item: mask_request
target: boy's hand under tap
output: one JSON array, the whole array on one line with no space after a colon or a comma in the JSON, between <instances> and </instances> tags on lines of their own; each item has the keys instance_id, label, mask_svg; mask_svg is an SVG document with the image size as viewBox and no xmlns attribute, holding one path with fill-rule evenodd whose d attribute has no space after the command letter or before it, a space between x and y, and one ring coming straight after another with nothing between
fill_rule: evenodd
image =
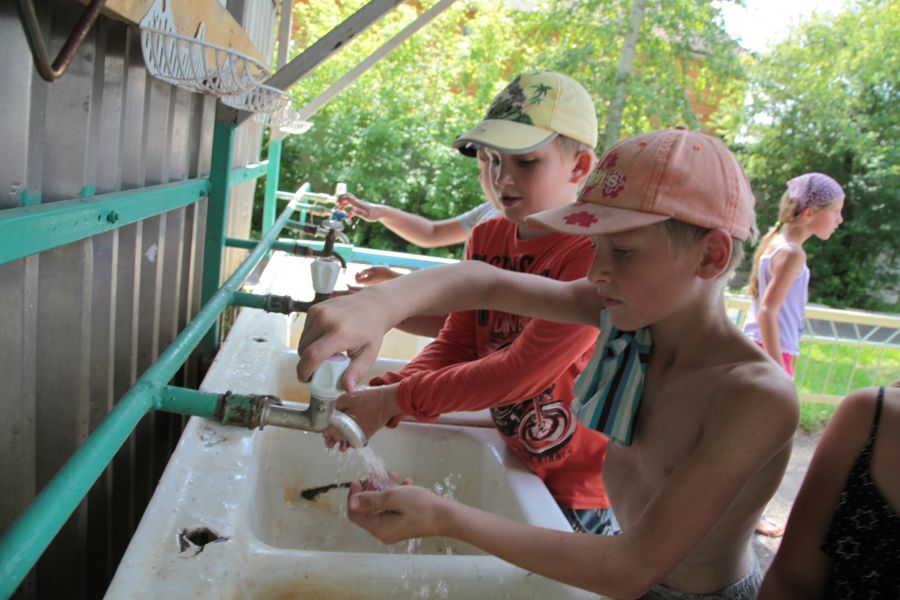
<instances>
[{"instance_id":1,"label":"boy's hand under tap","mask_svg":"<svg viewBox=\"0 0 900 600\"><path fill-rule=\"evenodd\" d=\"M348 496L348 518L354 523L366 530L384 543L388 544L412 538L441 535L442 522L446 520L444 508L449 501L424 488L408 484L409 480L400 481L395 479L396 473L390 473L391 478L401 484L383 491L369 491L361 482L352 482Z\"/></svg>"},{"instance_id":2,"label":"boy's hand under tap","mask_svg":"<svg viewBox=\"0 0 900 600\"><path fill-rule=\"evenodd\" d=\"M380 429L385 426L394 427L403 415L396 403L398 383L383 386L360 389L343 394L336 401L336 409L343 412L355 420L369 439ZM323 435L327 447L332 448L337 444L342 452L349 447L339 432L332 428L324 430Z\"/></svg>"}]
</instances>

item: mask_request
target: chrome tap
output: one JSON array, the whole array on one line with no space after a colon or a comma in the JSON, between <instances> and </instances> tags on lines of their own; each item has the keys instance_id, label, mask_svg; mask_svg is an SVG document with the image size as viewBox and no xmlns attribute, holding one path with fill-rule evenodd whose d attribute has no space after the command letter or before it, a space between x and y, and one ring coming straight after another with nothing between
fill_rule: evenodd
<instances>
[{"instance_id":1,"label":"chrome tap","mask_svg":"<svg viewBox=\"0 0 900 600\"><path fill-rule=\"evenodd\" d=\"M331 427L335 428L349 445L355 448L360 448L366 445L367 441L366 435L354 419L335 408L336 400L343 392L338 388L340 378L350 361L348 357L342 354L337 354L323 362L313 375L309 383L310 401L308 407L304 410L272 402L263 403L259 417L259 425L260 429L269 424L277 426L316 432L321 432Z\"/></svg>"},{"instance_id":2,"label":"chrome tap","mask_svg":"<svg viewBox=\"0 0 900 600\"><path fill-rule=\"evenodd\" d=\"M337 430L350 446L357 448L363 448L367 443L367 437L355 420L347 414L335 409L335 399L325 400L312 395L308 407L304 410L272 401L262 403L259 419L259 428L270 425L305 431L321 432L331 427Z\"/></svg>"}]
</instances>

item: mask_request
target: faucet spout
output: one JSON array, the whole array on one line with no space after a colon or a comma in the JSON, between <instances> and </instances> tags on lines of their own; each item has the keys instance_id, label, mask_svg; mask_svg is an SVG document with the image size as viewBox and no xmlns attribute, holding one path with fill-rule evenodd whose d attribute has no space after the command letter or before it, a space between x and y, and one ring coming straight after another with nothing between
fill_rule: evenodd
<instances>
[{"instance_id":1,"label":"faucet spout","mask_svg":"<svg viewBox=\"0 0 900 600\"><path fill-rule=\"evenodd\" d=\"M367 437L360 426L352 417L341 411L335 411L331 420L331 426L338 431L346 442L352 447L358 449L367 446Z\"/></svg>"},{"instance_id":2,"label":"faucet spout","mask_svg":"<svg viewBox=\"0 0 900 600\"><path fill-rule=\"evenodd\" d=\"M268 398L260 407L258 425L261 430L267 425L271 425L298 430L316 432L321 432L331 427L337 430L343 437L348 444L355 448L363 448L367 443L367 437L358 424L352 417L335 409L335 402L331 400L322 400L313 396L308 406L304 409L297 406L283 405L279 398Z\"/></svg>"}]
</instances>

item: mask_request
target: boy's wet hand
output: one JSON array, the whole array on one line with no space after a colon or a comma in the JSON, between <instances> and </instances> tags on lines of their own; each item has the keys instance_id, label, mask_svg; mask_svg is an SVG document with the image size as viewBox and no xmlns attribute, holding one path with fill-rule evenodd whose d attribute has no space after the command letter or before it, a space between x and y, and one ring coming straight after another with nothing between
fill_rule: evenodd
<instances>
[{"instance_id":1,"label":"boy's wet hand","mask_svg":"<svg viewBox=\"0 0 900 600\"><path fill-rule=\"evenodd\" d=\"M402 415L396 405L396 395L398 384L390 385L368 388L357 390L343 394L336 401L336 409L341 411L353 418L361 428L369 440L381 429L396 417Z\"/></svg>"},{"instance_id":2,"label":"boy's wet hand","mask_svg":"<svg viewBox=\"0 0 900 600\"><path fill-rule=\"evenodd\" d=\"M438 507L444 500L426 489L411 485L402 485L381 491L364 491L363 484L358 481L351 484L348 496L348 518L384 543L388 544L412 538L438 535Z\"/></svg>"}]
</instances>

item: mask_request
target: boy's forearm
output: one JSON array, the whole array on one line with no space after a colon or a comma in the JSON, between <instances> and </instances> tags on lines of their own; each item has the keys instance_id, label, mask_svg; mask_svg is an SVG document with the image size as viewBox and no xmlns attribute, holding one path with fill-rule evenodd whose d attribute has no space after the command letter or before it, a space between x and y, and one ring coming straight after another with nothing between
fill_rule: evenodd
<instances>
[{"instance_id":1,"label":"boy's forearm","mask_svg":"<svg viewBox=\"0 0 900 600\"><path fill-rule=\"evenodd\" d=\"M593 285L585 279L574 281L558 281L537 275L503 270L479 261L468 260L451 266L427 268L365 290L382 294L380 307L390 312L393 326L411 316L445 314L462 310L479 309L495 310L564 323L597 325L603 304Z\"/></svg>"},{"instance_id":2,"label":"boy's forearm","mask_svg":"<svg viewBox=\"0 0 900 600\"><path fill-rule=\"evenodd\" d=\"M395 233L409 242L421 246L428 242L431 231L431 222L423 217L413 214L388 206L384 206L378 220L382 224Z\"/></svg>"},{"instance_id":3,"label":"boy's forearm","mask_svg":"<svg viewBox=\"0 0 900 600\"><path fill-rule=\"evenodd\" d=\"M493 283L490 277L493 267L474 261L467 261L457 264L418 270L399 278L366 289L360 293L372 294L379 307L389 315L389 319L394 326L411 317L422 315L445 315L455 311L480 308L491 289Z\"/></svg>"},{"instance_id":4,"label":"boy's forearm","mask_svg":"<svg viewBox=\"0 0 900 600\"><path fill-rule=\"evenodd\" d=\"M446 319L446 315L425 315L407 318L396 326L396 328L409 334L433 338L437 337Z\"/></svg>"},{"instance_id":5,"label":"boy's forearm","mask_svg":"<svg viewBox=\"0 0 900 600\"><path fill-rule=\"evenodd\" d=\"M435 221L391 207L385 206L382 214L379 218L379 222L407 241L423 248L435 248L465 242L467 235L465 229L454 219Z\"/></svg>"},{"instance_id":6,"label":"boy's forearm","mask_svg":"<svg viewBox=\"0 0 900 600\"><path fill-rule=\"evenodd\" d=\"M603 536L574 533L536 527L495 515L452 501L444 501L438 513L440 535L452 537L476 546L485 551L524 569L573 586L614 597L630 598L641 596L653 583L643 580L641 565L636 556L629 551L630 543L622 536Z\"/></svg>"},{"instance_id":7,"label":"boy's forearm","mask_svg":"<svg viewBox=\"0 0 900 600\"><path fill-rule=\"evenodd\" d=\"M411 375L401 386L398 401L405 412L421 419L432 419L446 412L459 411L475 411L509 404L537 396L560 379L562 373L589 351L597 336L595 327L551 323L533 319L509 346L475 360L468 357L458 357L453 338L447 339L457 328L453 319L459 318L460 313L455 313L440 337L426 348L415 360L425 359L435 366ZM558 399L567 399L561 388L552 393ZM449 396L443 392L452 388L455 392Z\"/></svg>"}]
</instances>

